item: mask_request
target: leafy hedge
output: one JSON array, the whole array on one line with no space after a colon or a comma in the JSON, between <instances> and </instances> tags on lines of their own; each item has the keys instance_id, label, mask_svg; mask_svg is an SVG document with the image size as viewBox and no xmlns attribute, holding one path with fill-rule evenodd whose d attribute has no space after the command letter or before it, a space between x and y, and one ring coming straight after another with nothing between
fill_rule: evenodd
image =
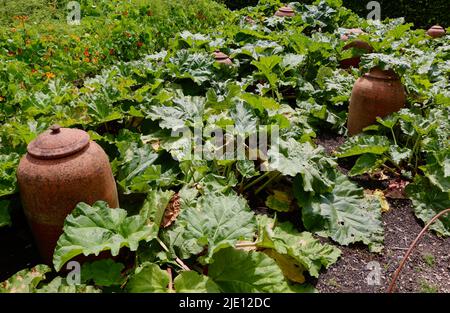
<instances>
[{"instance_id":1,"label":"leafy hedge","mask_svg":"<svg viewBox=\"0 0 450 313\"><path fill-rule=\"evenodd\" d=\"M381 11L382 19L389 18L405 17L406 21L414 23L416 27L428 27L436 24L440 24L447 27L450 25L450 20L449 16L450 8L450 0L414 0L416 1L400 0L395 1L389 0L378 0L381 6ZM343 0L344 6L352 10L361 16L366 17L369 11L366 6L371 0ZM233 10L243 8L247 6L252 6L258 3L258 0L217 0ZM298 2L311 4L315 0L300 0Z\"/></svg>"}]
</instances>

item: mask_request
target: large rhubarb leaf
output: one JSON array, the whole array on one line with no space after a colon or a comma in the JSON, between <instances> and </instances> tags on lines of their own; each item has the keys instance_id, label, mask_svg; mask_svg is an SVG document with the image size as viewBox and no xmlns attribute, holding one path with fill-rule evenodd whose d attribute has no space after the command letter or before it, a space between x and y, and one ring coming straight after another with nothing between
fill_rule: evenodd
<instances>
[{"instance_id":1,"label":"large rhubarb leaf","mask_svg":"<svg viewBox=\"0 0 450 313\"><path fill-rule=\"evenodd\" d=\"M370 154L381 155L388 151L391 145L391 144L388 138L384 136L377 136L362 135L358 136L352 137L339 147L339 152L337 153L337 157L342 158L361 155L366 154Z\"/></svg>"},{"instance_id":2,"label":"large rhubarb leaf","mask_svg":"<svg viewBox=\"0 0 450 313\"><path fill-rule=\"evenodd\" d=\"M121 186L125 193L142 192L147 192L150 188L147 182L158 180L161 175L161 166L154 164L159 155L155 153L150 145L139 147L135 141L131 143L125 143L119 146L121 153L121 157L119 161L119 170L117 176L119 186Z\"/></svg>"},{"instance_id":3,"label":"large rhubarb leaf","mask_svg":"<svg viewBox=\"0 0 450 313\"><path fill-rule=\"evenodd\" d=\"M208 263L215 252L227 247L234 246L237 240L245 240L252 239L255 233L256 225L254 216L247 204L245 199L235 195L219 195L209 194L199 199L195 207L186 208L178 218L176 223L177 227L172 233L174 237L173 244L176 246L180 244L186 247L186 243L191 243L194 254L202 250L200 247L207 248L207 252L201 261Z\"/></svg>"},{"instance_id":4,"label":"large rhubarb leaf","mask_svg":"<svg viewBox=\"0 0 450 313\"><path fill-rule=\"evenodd\" d=\"M331 190L334 184L334 171L333 166L337 165L334 160L324 155L322 147L315 148L308 142L304 143L300 143L290 138L288 141L281 141L279 146L271 148L268 153L269 157L269 169L278 171L285 175L293 177L300 175L302 178L304 192L316 192L318 193Z\"/></svg>"},{"instance_id":5,"label":"large rhubarb leaf","mask_svg":"<svg viewBox=\"0 0 450 313\"><path fill-rule=\"evenodd\" d=\"M408 195L412 200L416 216L424 222L427 223L438 213L450 207L450 191L445 192L441 191L438 187L434 185L427 179L423 177L417 176L414 182L406 187L406 191ZM438 233L439 235L450 236L450 214L446 214L432 224L430 228Z\"/></svg>"},{"instance_id":6,"label":"large rhubarb leaf","mask_svg":"<svg viewBox=\"0 0 450 313\"><path fill-rule=\"evenodd\" d=\"M124 278L121 274L122 270L126 267L121 263L117 263L111 259L105 259L83 264L80 272L81 274L81 281L86 282L94 281L95 285L108 287L114 285L120 285L124 282Z\"/></svg>"},{"instance_id":7,"label":"large rhubarb leaf","mask_svg":"<svg viewBox=\"0 0 450 313\"><path fill-rule=\"evenodd\" d=\"M143 218L149 222L154 224L157 228L159 230L160 225L163 219L164 213L174 193L173 191L151 190L148 194L143 206L140 212L140 214Z\"/></svg>"},{"instance_id":8,"label":"large rhubarb leaf","mask_svg":"<svg viewBox=\"0 0 450 313\"><path fill-rule=\"evenodd\" d=\"M376 198L369 199L364 196L363 189L358 187L347 179L344 175L338 175L335 186L331 192L318 195L309 194L301 191L302 182L295 181L295 190L297 199L302 207L302 218L305 226L308 230L330 238L342 245L348 245L352 243L361 242L369 246L369 249L374 252L381 252L384 234L381 218L381 206L379 202Z\"/></svg>"},{"instance_id":9,"label":"large rhubarb leaf","mask_svg":"<svg viewBox=\"0 0 450 313\"><path fill-rule=\"evenodd\" d=\"M221 291L218 285L210 278L206 276L200 274L194 271L182 271L174 280L174 286L177 293L217 293Z\"/></svg>"},{"instance_id":10,"label":"large rhubarb leaf","mask_svg":"<svg viewBox=\"0 0 450 313\"><path fill-rule=\"evenodd\" d=\"M126 288L128 292L137 293L164 293L168 291L168 286L170 278L168 273L160 268L157 264L147 262L138 267L135 272L130 278L127 284Z\"/></svg>"},{"instance_id":11,"label":"large rhubarb leaf","mask_svg":"<svg viewBox=\"0 0 450 313\"><path fill-rule=\"evenodd\" d=\"M269 218L260 218L260 226L258 247L273 249L278 253L286 257L290 257L295 264L301 269L306 269L313 277L318 277L322 267L327 268L336 262L340 255L340 250L337 248L328 244L322 244L308 232L298 232L290 222L280 223L274 226L274 221Z\"/></svg>"},{"instance_id":12,"label":"large rhubarb leaf","mask_svg":"<svg viewBox=\"0 0 450 313\"><path fill-rule=\"evenodd\" d=\"M214 255L213 262L209 267L208 276L212 278L216 284L220 287L223 292L236 293L250 293L261 292L268 293L301 291L293 286L289 285L285 279L282 271L274 260L265 254L257 251L250 251L237 250L233 248L229 248L221 250Z\"/></svg>"},{"instance_id":13,"label":"large rhubarb leaf","mask_svg":"<svg viewBox=\"0 0 450 313\"><path fill-rule=\"evenodd\" d=\"M53 263L56 270L60 270L67 261L80 254L88 255L93 254L98 255L101 251L110 250L113 256L118 255L120 248L127 246L132 251L136 251L141 240L149 241L157 236L157 228L155 224L147 225L145 219L138 215L127 217L127 211L118 208L114 209L109 208L106 202L102 201L98 201L94 205L90 206L84 203L80 203L65 220L63 232L58 241L53 258Z\"/></svg>"},{"instance_id":14,"label":"large rhubarb leaf","mask_svg":"<svg viewBox=\"0 0 450 313\"><path fill-rule=\"evenodd\" d=\"M205 109L205 104L206 100L202 97L181 96L175 98L172 100L173 104L172 106L158 106L153 108L149 117L154 120L159 120L159 124L161 128L176 131L181 131L187 127L198 127L202 126L203 116Z\"/></svg>"}]
</instances>

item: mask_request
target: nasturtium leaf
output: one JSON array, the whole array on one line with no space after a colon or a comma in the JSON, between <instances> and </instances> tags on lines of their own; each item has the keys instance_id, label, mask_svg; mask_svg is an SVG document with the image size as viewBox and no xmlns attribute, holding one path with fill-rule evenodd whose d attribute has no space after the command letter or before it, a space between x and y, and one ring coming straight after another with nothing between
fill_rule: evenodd
<instances>
[{"instance_id":1,"label":"nasturtium leaf","mask_svg":"<svg viewBox=\"0 0 450 313\"><path fill-rule=\"evenodd\" d=\"M168 286L170 278L168 273L160 268L157 264L146 262L137 268L134 274L132 274L126 286L127 291L133 293L164 293L168 292Z\"/></svg>"},{"instance_id":2,"label":"nasturtium leaf","mask_svg":"<svg viewBox=\"0 0 450 313\"><path fill-rule=\"evenodd\" d=\"M340 146L338 154L337 152L337 157L342 158L370 153L371 154L381 155L388 151L391 144L388 138L384 136L379 136L362 135L358 136L352 137Z\"/></svg>"},{"instance_id":3,"label":"nasturtium leaf","mask_svg":"<svg viewBox=\"0 0 450 313\"><path fill-rule=\"evenodd\" d=\"M10 208L9 210L10 201L6 200L0 200L0 227L9 226L11 225Z\"/></svg>"},{"instance_id":4,"label":"nasturtium leaf","mask_svg":"<svg viewBox=\"0 0 450 313\"><path fill-rule=\"evenodd\" d=\"M121 275L121 271L126 267L121 263L117 263L111 259L105 259L88 263L84 263L81 268L81 280L84 282L94 281L95 285L108 287L114 285L121 285L125 278Z\"/></svg>"},{"instance_id":5,"label":"nasturtium leaf","mask_svg":"<svg viewBox=\"0 0 450 313\"><path fill-rule=\"evenodd\" d=\"M281 172L281 174L293 177L300 175L302 179L304 190L308 192L315 192L320 193L332 189L334 182L334 171L333 166L337 166L332 158L327 157L324 153L322 147L314 148L310 142L300 143L293 139L286 141L281 141L279 146L273 147L268 151L269 161L269 169Z\"/></svg>"},{"instance_id":6,"label":"nasturtium leaf","mask_svg":"<svg viewBox=\"0 0 450 313\"><path fill-rule=\"evenodd\" d=\"M200 274L194 271L182 271L174 280L174 288L177 293L217 293L221 292L219 286L209 277Z\"/></svg>"},{"instance_id":7,"label":"nasturtium leaf","mask_svg":"<svg viewBox=\"0 0 450 313\"><path fill-rule=\"evenodd\" d=\"M417 176L414 182L410 184L406 187L406 192L412 201L416 216L425 223L427 223L436 215L440 212L450 207L450 191L444 192L434 185L426 178L419 176ZM429 228L435 231L440 235L446 236L450 236L450 214L446 214L432 224Z\"/></svg>"},{"instance_id":8,"label":"nasturtium leaf","mask_svg":"<svg viewBox=\"0 0 450 313\"><path fill-rule=\"evenodd\" d=\"M202 258L202 262L209 263L213 254L221 249L232 246L239 240L252 239L254 235L256 226L254 215L251 211L245 199L235 195L223 195L207 194L198 200L196 207L186 208L178 218L176 224L184 225L183 237L184 241L194 240L200 246L207 248L207 253Z\"/></svg>"},{"instance_id":9,"label":"nasturtium leaf","mask_svg":"<svg viewBox=\"0 0 450 313\"><path fill-rule=\"evenodd\" d=\"M30 269L25 269L18 272L0 284L0 293L30 293L35 291L39 283L45 279L47 273L51 272L51 268L46 265L37 265Z\"/></svg>"},{"instance_id":10,"label":"nasturtium leaf","mask_svg":"<svg viewBox=\"0 0 450 313\"><path fill-rule=\"evenodd\" d=\"M233 248L227 248L221 250L214 254L212 263L209 267L208 276L220 287L223 292L230 293L250 293L261 292L265 293L292 292L291 288L285 279L282 271L274 260L262 252L237 250Z\"/></svg>"},{"instance_id":11,"label":"nasturtium leaf","mask_svg":"<svg viewBox=\"0 0 450 313\"><path fill-rule=\"evenodd\" d=\"M369 246L369 250L373 252L381 252L383 247L384 233L381 218L381 209L379 201L374 198L366 198L362 189L351 182L343 175L338 175L335 186L331 192L318 195L309 194L301 191L301 187L295 188L294 191L302 209L302 220L307 230L318 233L319 235L329 237L341 245L348 245L352 243L361 242ZM295 186L299 183L295 181Z\"/></svg>"},{"instance_id":12,"label":"nasturtium leaf","mask_svg":"<svg viewBox=\"0 0 450 313\"><path fill-rule=\"evenodd\" d=\"M53 258L53 263L56 270L60 270L67 261L80 254L88 255L93 254L98 255L101 251L110 250L113 256L118 255L120 249L126 246L132 251L136 251L141 240L151 241L157 234L157 229L156 225L147 225L145 219L138 215L128 217L125 210L118 208L113 209L108 207L107 203L103 201L99 201L91 206L85 203L79 203L69 216L68 215L64 223L63 233L60 237L57 243Z\"/></svg>"},{"instance_id":13,"label":"nasturtium leaf","mask_svg":"<svg viewBox=\"0 0 450 313\"><path fill-rule=\"evenodd\" d=\"M287 222L277 224L273 227L274 221L267 217L266 220L260 219L260 228L258 247L272 249L281 255L290 258L300 269L307 270L311 276L318 277L319 273L322 268L327 268L336 262L340 255L340 250L332 245L321 243L308 232L298 232L291 223Z\"/></svg>"}]
</instances>

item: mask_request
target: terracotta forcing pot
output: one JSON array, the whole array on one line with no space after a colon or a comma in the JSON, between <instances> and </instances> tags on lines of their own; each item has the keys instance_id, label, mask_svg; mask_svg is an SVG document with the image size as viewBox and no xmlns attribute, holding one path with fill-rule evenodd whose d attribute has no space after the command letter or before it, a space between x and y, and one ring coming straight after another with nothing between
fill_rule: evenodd
<instances>
[{"instance_id":1,"label":"terracotta forcing pot","mask_svg":"<svg viewBox=\"0 0 450 313\"><path fill-rule=\"evenodd\" d=\"M294 11L291 7L285 6L283 6L276 11L275 16L284 17L291 17L295 16L295 12Z\"/></svg>"},{"instance_id":2,"label":"terracotta forcing pot","mask_svg":"<svg viewBox=\"0 0 450 313\"><path fill-rule=\"evenodd\" d=\"M375 68L356 81L352 91L350 102L348 120L348 129L349 135L355 135L361 132L364 128L373 124L376 122L376 117L384 117L403 108L406 101L406 95L405 90L397 74L393 70L385 71Z\"/></svg>"},{"instance_id":3,"label":"terracotta forcing pot","mask_svg":"<svg viewBox=\"0 0 450 313\"><path fill-rule=\"evenodd\" d=\"M27 148L28 152L21 160L17 172L20 194L25 214L34 236L40 253L45 263L51 265L53 254L57 241L61 235L65 218L79 202L85 202L91 205L98 200L105 200L112 209L119 206L116 186L107 155L98 144L90 140L89 135L82 130L77 129L61 128L56 125L49 130L43 133L30 143Z\"/></svg>"},{"instance_id":4,"label":"terracotta forcing pot","mask_svg":"<svg viewBox=\"0 0 450 313\"><path fill-rule=\"evenodd\" d=\"M215 57L216 62L220 63L225 64L231 65L232 64L232 60L230 59L228 55L225 54L218 50L217 50L213 53L214 59Z\"/></svg>"},{"instance_id":5,"label":"terracotta forcing pot","mask_svg":"<svg viewBox=\"0 0 450 313\"><path fill-rule=\"evenodd\" d=\"M432 26L427 32L427 34L433 38L437 38L445 36L446 32L444 28L442 26L436 25L434 26Z\"/></svg>"},{"instance_id":6,"label":"terracotta forcing pot","mask_svg":"<svg viewBox=\"0 0 450 313\"><path fill-rule=\"evenodd\" d=\"M354 48L362 50L368 53L374 52L372 46L368 43L364 41L360 40L354 40L349 43L343 47L343 51ZM340 61L341 68L346 69L353 67L358 69L361 59L359 56L356 56L351 58L345 59ZM361 29L349 29L345 34L341 36L341 41L349 41L349 35L354 35L365 34Z\"/></svg>"}]
</instances>

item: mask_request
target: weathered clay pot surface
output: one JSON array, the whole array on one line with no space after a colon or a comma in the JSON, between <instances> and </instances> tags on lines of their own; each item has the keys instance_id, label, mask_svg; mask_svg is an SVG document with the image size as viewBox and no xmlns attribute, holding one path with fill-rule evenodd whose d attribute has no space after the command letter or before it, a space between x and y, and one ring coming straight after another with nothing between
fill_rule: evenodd
<instances>
[{"instance_id":1,"label":"weathered clay pot surface","mask_svg":"<svg viewBox=\"0 0 450 313\"><path fill-rule=\"evenodd\" d=\"M352 41L343 47L343 51L355 48L364 50L368 53L374 52L372 46L368 43L364 41L356 39ZM341 68L346 69L353 67L358 68L361 60L361 58L357 56L356 57L348 58L340 61ZM345 41L349 41L349 35L354 35L365 34L361 29L349 29L345 34L341 36L341 40Z\"/></svg>"},{"instance_id":2,"label":"weathered clay pot surface","mask_svg":"<svg viewBox=\"0 0 450 313\"><path fill-rule=\"evenodd\" d=\"M219 63L231 65L232 64L232 60L230 59L228 55L224 54L224 53L217 50L217 51L214 52L213 55L216 61L217 62Z\"/></svg>"},{"instance_id":3,"label":"weathered clay pot surface","mask_svg":"<svg viewBox=\"0 0 450 313\"><path fill-rule=\"evenodd\" d=\"M446 32L444 28L442 26L436 25L434 26L432 26L427 32L428 35L434 38L437 38L445 36Z\"/></svg>"},{"instance_id":4,"label":"weathered clay pot surface","mask_svg":"<svg viewBox=\"0 0 450 313\"><path fill-rule=\"evenodd\" d=\"M350 101L348 121L348 129L349 135L355 135L359 133L366 127L376 123L376 117L384 117L403 108L406 101L406 96L404 88L398 76L392 71L385 71L375 68L357 80L353 88Z\"/></svg>"},{"instance_id":5,"label":"weathered clay pot surface","mask_svg":"<svg viewBox=\"0 0 450 313\"><path fill-rule=\"evenodd\" d=\"M116 185L109 163L108 157L100 146L94 142L89 140L88 134L80 130L60 128L56 131L46 131L28 145L29 152L21 159L17 173L21 199L24 209L27 218L44 262L52 265L52 257L58 239L62 232L64 221L67 216L79 202L85 202L91 204L99 200L107 201L111 208L119 207Z\"/></svg>"},{"instance_id":6,"label":"weathered clay pot surface","mask_svg":"<svg viewBox=\"0 0 450 313\"><path fill-rule=\"evenodd\" d=\"M295 13L292 8L285 6L283 7L282 7L276 11L275 15L281 17L291 17L295 16Z\"/></svg>"}]
</instances>

